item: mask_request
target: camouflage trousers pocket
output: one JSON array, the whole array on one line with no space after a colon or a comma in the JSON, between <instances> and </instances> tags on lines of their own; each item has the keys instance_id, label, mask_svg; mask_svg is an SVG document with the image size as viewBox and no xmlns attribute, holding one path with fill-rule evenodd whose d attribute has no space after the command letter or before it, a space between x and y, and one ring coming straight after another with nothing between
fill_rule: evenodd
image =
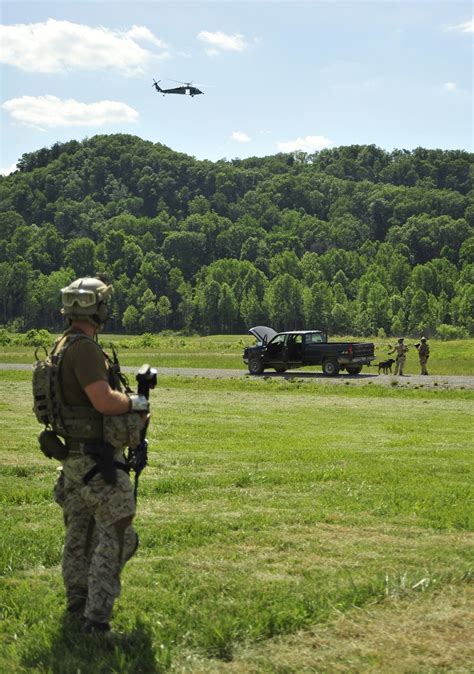
<instances>
[{"instance_id":1,"label":"camouflage trousers pocket","mask_svg":"<svg viewBox=\"0 0 474 674\"><path fill-rule=\"evenodd\" d=\"M117 483L114 485L107 485L99 475L82 488L81 493L82 497L94 515L97 525L107 527L124 518L133 517L135 514L135 503L132 485L128 474L122 471L117 471Z\"/></svg>"}]
</instances>

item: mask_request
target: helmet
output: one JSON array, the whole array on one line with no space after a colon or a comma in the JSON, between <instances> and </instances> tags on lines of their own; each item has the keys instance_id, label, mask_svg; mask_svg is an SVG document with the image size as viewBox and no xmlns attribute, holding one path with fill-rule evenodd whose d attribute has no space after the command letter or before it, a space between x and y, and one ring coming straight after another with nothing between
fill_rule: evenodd
<instances>
[{"instance_id":1,"label":"helmet","mask_svg":"<svg viewBox=\"0 0 474 674\"><path fill-rule=\"evenodd\" d=\"M427 338L423 336L424 337L421 337L420 341L422 342L426 342L427 340Z\"/></svg>"},{"instance_id":2,"label":"helmet","mask_svg":"<svg viewBox=\"0 0 474 674\"><path fill-rule=\"evenodd\" d=\"M103 280L93 277L86 277L75 280L68 286L61 290L62 307L61 312L70 322L74 320L86 320L97 328L104 324L108 317L107 302L112 293L112 286L106 284Z\"/></svg>"},{"instance_id":3,"label":"helmet","mask_svg":"<svg viewBox=\"0 0 474 674\"><path fill-rule=\"evenodd\" d=\"M404 342L404 338L399 338L398 341L398 343L402 343Z\"/></svg>"}]
</instances>

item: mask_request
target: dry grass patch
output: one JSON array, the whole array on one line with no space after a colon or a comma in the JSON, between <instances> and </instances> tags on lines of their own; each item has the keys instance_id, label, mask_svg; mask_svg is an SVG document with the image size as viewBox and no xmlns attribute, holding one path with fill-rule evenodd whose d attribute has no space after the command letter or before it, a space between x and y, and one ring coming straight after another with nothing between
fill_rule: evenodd
<instances>
[{"instance_id":1,"label":"dry grass patch","mask_svg":"<svg viewBox=\"0 0 474 674\"><path fill-rule=\"evenodd\" d=\"M474 660L474 587L467 585L450 585L430 592L411 594L400 598L386 600L383 604L356 609L333 618L330 623L287 637L276 638L263 643L235 649L233 661L228 663L190 658L189 663L178 662L173 671L213 674L315 673L416 674L442 672L471 673Z\"/></svg>"}]
</instances>

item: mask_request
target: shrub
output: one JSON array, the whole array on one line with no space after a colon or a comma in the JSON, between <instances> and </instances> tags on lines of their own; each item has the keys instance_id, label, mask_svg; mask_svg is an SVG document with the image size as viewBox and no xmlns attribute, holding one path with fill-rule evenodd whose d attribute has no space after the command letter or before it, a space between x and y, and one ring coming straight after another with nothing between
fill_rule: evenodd
<instances>
[{"instance_id":1,"label":"shrub","mask_svg":"<svg viewBox=\"0 0 474 674\"><path fill-rule=\"evenodd\" d=\"M444 341L458 339L464 339L468 338L468 330L463 326L459 326L444 324L440 324L437 329L437 335L440 339Z\"/></svg>"},{"instance_id":2,"label":"shrub","mask_svg":"<svg viewBox=\"0 0 474 674\"><path fill-rule=\"evenodd\" d=\"M11 342L11 338L7 331L4 329L0 329L0 345L2 346L6 346L10 344Z\"/></svg>"},{"instance_id":3,"label":"shrub","mask_svg":"<svg viewBox=\"0 0 474 674\"><path fill-rule=\"evenodd\" d=\"M155 346L156 339L153 334L149 333L150 332L145 332L139 337L137 341L139 347L148 348Z\"/></svg>"},{"instance_id":4,"label":"shrub","mask_svg":"<svg viewBox=\"0 0 474 674\"><path fill-rule=\"evenodd\" d=\"M52 346L53 338L49 331L45 329L30 329L27 333L23 335L19 335L14 338L15 343L24 346L31 346L35 347L42 346L46 348Z\"/></svg>"}]
</instances>

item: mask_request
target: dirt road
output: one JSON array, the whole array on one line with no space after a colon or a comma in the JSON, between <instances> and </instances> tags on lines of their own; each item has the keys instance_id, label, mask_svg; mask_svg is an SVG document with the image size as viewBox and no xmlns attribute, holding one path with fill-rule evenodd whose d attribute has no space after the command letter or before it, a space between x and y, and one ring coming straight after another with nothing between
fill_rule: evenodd
<instances>
[{"instance_id":1,"label":"dirt road","mask_svg":"<svg viewBox=\"0 0 474 674\"><path fill-rule=\"evenodd\" d=\"M345 384L349 382L355 385L374 384L388 386L415 386L427 388L437 387L442 388L457 388L469 390L474 390L474 376L448 375L430 375L426 376L416 375L397 376L391 375L379 375L371 373L356 375L341 374L335 377L327 377L319 372L312 372L301 370L294 370L280 374L270 371L258 376L252 376L253 379L262 379L267 377L276 378L295 378L329 384ZM193 368L164 368L158 368L158 375L167 376L191 376L224 379L250 377L246 369L215 369ZM0 363L0 370L31 370L31 365L25 364L18 364ZM124 366L123 371L127 373L135 373L138 368Z\"/></svg>"}]
</instances>

